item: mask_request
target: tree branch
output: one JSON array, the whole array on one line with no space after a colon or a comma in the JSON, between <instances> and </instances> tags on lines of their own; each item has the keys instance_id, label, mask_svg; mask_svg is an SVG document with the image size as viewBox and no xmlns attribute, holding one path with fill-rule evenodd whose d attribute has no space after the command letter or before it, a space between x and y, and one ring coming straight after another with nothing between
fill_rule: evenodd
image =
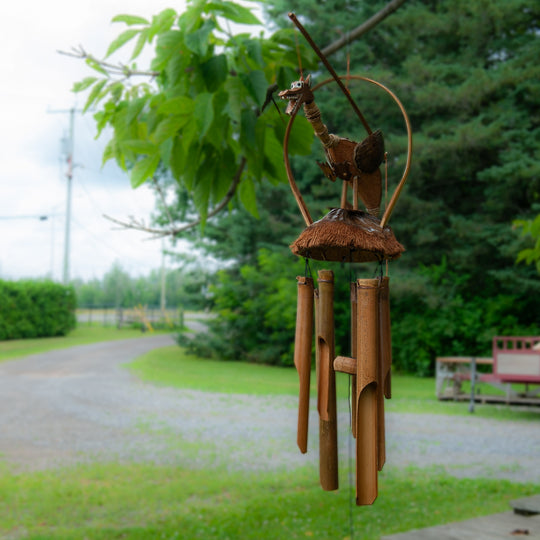
<instances>
[{"instance_id":1,"label":"tree branch","mask_svg":"<svg viewBox=\"0 0 540 540\"><path fill-rule=\"evenodd\" d=\"M323 49L322 52L325 56L331 55L348 44L361 36L370 30L379 23L398 9L407 0L391 0L385 7L359 26L346 34L341 38L335 41Z\"/></svg>"},{"instance_id":2,"label":"tree branch","mask_svg":"<svg viewBox=\"0 0 540 540\"><path fill-rule=\"evenodd\" d=\"M174 237L181 233L191 229L197 226L202 222L201 218L195 220L189 223L180 225L176 227L171 223L171 228L157 228L147 227L143 221L138 221L131 216L129 222L124 222L104 214L103 217L125 229L133 229L152 234L154 239L169 236ZM241 161L237 170L230 188L225 196L207 215L207 219L216 215L227 206L235 194L241 179L242 174L247 162L246 158L242 157Z\"/></svg>"},{"instance_id":3,"label":"tree branch","mask_svg":"<svg viewBox=\"0 0 540 540\"><path fill-rule=\"evenodd\" d=\"M73 47L71 52L59 50L56 51L60 54L80 59L93 61L104 69L109 73L113 75L122 75L127 78L133 76L144 76L154 78L160 75L160 71L134 70L123 64L113 64L96 58L85 51L81 45L77 48Z\"/></svg>"}]
</instances>

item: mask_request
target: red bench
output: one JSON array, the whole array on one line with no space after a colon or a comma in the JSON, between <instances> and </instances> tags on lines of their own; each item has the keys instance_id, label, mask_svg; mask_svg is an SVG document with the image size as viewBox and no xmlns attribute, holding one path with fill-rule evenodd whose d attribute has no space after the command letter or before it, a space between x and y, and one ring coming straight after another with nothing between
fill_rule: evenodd
<instances>
[{"instance_id":1,"label":"red bench","mask_svg":"<svg viewBox=\"0 0 540 540\"><path fill-rule=\"evenodd\" d=\"M470 400L470 406L469 410L474 411L474 400L540 405L540 337L507 337L495 336L493 340L493 358L455 357L445 357L437 358L437 395L438 399ZM506 396L476 395L475 384L478 380L505 390ZM481 364L492 365L492 373L478 373L476 367ZM462 381L471 380L471 392L467 395L461 388ZM516 383L525 385L525 392L517 392L511 385ZM538 387L531 391L530 385Z\"/></svg>"},{"instance_id":2,"label":"red bench","mask_svg":"<svg viewBox=\"0 0 540 540\"><path fill-rule=\"evenodd\" d=\"M488 375L482 375L479 379L487 382L494 381L505 383L511 383L540 384L540 337L500 337L498 336L493 338L493 373Z\"/></svg>"}]
</instances>

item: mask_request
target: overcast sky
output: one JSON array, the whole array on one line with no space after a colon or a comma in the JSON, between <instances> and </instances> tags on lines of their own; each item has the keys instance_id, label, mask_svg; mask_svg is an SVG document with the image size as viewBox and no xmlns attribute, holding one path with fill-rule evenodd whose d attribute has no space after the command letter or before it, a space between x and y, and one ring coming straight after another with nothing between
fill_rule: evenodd
<instances>
[{"instance_id":1,"label":"overcast sky","mask_svg":"<svg viewBox=\"0 0 540 540\"><path fill-rule=\"evenodd\" d=\"M0 279L34 278L48 276L61 281L63 268L67 169L61 140L69 133L69 114L62 112L83 105L83 98L70 92L73 82L92 74L83 62L57 53L79 44L98 57L103 56L110 41L125 28L123 24L110 22L114 15L122 13L150 16L167 7L181 10L182 2L158 0L78 0L35 0L31 2L4 1L0 7L1 24L0 43L3 59L0 89L0 157ZM154 207L154 198L147 188L131 189L127 176L113 166L101 167L101 152L105 141L94 141L95 128L91 113L75 115L74 135L75 139L71 239L70 276L86 279L103 276L116 260L132 275L145 274L161 265L161 242L136 231L117 230L101 215L106 214L121 219L131 216L148 218ZM49 216L42 222L37 216Z\"/></svg>"}]
</instances>

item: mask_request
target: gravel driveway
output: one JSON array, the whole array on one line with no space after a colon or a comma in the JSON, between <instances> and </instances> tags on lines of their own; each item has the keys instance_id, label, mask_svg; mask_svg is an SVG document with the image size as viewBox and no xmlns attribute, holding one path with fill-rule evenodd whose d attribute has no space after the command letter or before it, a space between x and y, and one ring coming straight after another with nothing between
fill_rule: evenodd
<instances>
[{"instance_id":1,"label":"gravel driveway","mask_svg":"<svg viewBox=\"0 0 540 540\"><path fill-rule=\"evenodd\" d=\"M123 364L152 349L174 343L171 337L161 335L137 339L94 344L36 355L0 364L0 457L15 470L34 470L67 465L79 462L121 460L201 466L224 465L233 470L239 469L268 470L298 466L317 461L317 443L315 405L310 420L309 454L301 455L296 447L296 398L285 396L261 397L207 393L154 386L140 381L124 368ZM502 422L469 416L387 413L387 462L384 470L411 465L420 467L437 466L457 476L479 476L540 483L540 426L534 422ZM345 462L348 458L348 408L345 402L339 404L340 451Z\"/></svg>"}]
</instances>

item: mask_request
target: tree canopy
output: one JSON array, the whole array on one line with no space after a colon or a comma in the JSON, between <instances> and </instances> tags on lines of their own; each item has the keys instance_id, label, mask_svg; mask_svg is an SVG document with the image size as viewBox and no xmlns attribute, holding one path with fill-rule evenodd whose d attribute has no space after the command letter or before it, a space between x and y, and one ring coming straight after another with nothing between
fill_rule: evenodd
<instances>
[{"instance_id":1,"label":"tree canopy","mask_svg":"<svg viewBox=\"0 0 540 540\"><path fill-rule=\"evenodd\" d=\"M490 337L497 334L538 333L540 284L535 267L515 263L519 252L523 262L538 260L540 185L540 39L540 7L523 0L408 0L392 15L363 35L332 54L331 62L339 73L358 73L383 82L399 96L411 118L414 134L414 158L408 183L390 223L407 253L391 268L396 366L428 374L436 355L489 354ZM286 13L293 9L322 49L386 6L387 2L326 2L321 4L300 0L277 0L264 6L268 32L257 35L227 30L226 22L257 23L250 11L229 2L196 0L180 16L169 9L148 21L122 15L116 19L129 27L111 47L111 52L135 40L134 59L144 44L156 45L152 66L153 82L132 83L135 67L125 69L119 81L101 64L86 54L89 64L103 75L79 83L77 90L90 89L88 104L101 107L96 116L98 130L109 124L114 133L105 153L131 172L133 186L167 170L177 184L177 203L167 210L175 217L192 204L203 220L218 207L236 208L205 229L205 238L198 240L217 257L237 263L221 273L213 290L220 316L214 332L227 352L227 336L234 335L238 346L226 354L257 359L286 363L292 338L290 308L295 279L287 282L284 275L294 273L294 261L285 248L303 228L292 198L283 185L282 139L285 125L272 106L262 109L274 82L281 90L297 78L298 58L317 81L327 76L299 35L295 37ZM298 115L293 132L294 170L303 194L321 216L335 197L335 187L324 181L315 162L318 145L312 146L311 128ZM351 90L371 123L383 129L389 154L390 179L400 172L407 142L399 112L375 90L351 84ZM327 86L315 96L331 132L358 137L359 123L335 88ZM164 210L160 223L171 221Z\"/></svg>"},{"instance_id":2,"label":"tree canopy","mask_svg":"<svg viewBox=\"0 0 540 540\"><path fill-rule=\"evenodd\" d=\"M201 221L225 207L237 194L239 202L253 214L257 215L256 190L262 178L275 184L285 179L281 165L283 137L285 126L273 107L264 108L272 91L294 79L298 59L292 30L278 31L265 38L261 21L245 6L225 0L192 0L181 15L169 8L148 20L135 15L117 15L112 21L128 26L110 45L102 61L80 49L75 51L97 74L74 84L75 92L89 91L85 108L98 108L95 118L99 135L107 126L113 129L102 160L112 159L129 172L133 188L156 178L160 167L168 170L179 186L187 191ZM312 134L306 122L301 122L291 147L294 153L309 153ZM133 43L129 64L109 63L110 56ZM135 62L147 46L154 48L149 68L141 71ZM314 53L301 46L301 55L308 64ZM231 26L238 29L238 25L251 31L230 31Z\"/></svg>"}]
</instances>

